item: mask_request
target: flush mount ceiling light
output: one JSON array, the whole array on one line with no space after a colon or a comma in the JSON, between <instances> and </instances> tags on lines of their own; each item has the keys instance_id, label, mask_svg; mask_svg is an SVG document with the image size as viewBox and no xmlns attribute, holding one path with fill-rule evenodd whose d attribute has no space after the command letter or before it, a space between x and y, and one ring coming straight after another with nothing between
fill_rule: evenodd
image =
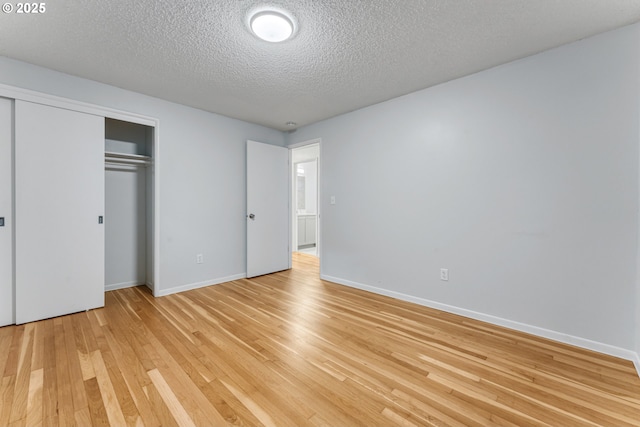
<instances>
[{"instance_id":1,"label":"flush mount ceiling light","mask_svg":"<svg viewBox=\"0 0 640 427\"><path fill-rule=\"evenodd\" d=\"M284 41L288 39L293 35L294 27L292 20L282 13L274 11L262 11L253 15L250 20L250 28L256 36L266 41L275 43Z\"/></svg>"}]
</instances>

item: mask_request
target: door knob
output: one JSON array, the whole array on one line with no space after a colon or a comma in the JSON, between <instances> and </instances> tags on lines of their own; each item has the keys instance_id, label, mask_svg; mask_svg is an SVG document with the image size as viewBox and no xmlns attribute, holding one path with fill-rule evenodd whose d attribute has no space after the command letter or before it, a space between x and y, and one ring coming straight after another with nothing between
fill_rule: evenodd
<instances>
[{"instance_id":1,"label":"door knob","mask_svg":"<svg viewBox=\"0 0 640 427\"><path fill-rule=\"evenodd\" d=\"M252 220L256 219L255 218L255 215L252 213L247 216Z\"/></svg>"}]
</instances>

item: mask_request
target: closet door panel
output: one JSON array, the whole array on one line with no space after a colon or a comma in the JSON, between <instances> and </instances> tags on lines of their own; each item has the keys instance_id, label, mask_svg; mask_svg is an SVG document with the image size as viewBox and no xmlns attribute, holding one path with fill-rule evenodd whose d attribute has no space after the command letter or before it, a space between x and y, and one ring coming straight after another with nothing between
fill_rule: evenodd
<instances>
[{"instance_id":1,"label":"closet door panel","mask_svg":"<svg viewBox=\"0 0 640 427\"><path fill-rule=\"evenodd\" d=\"M13 306L14 302L13 287L13 240L12 229L13 225L12 216L12 168L13 108L13 101L5 98L0 98L0 217L5 219L0 227L0 327L14 323L14 313Z\"/></svg>"},{"instance_id":2,"label":"closet door panel","mask_svg":"<svg viewBox=\"0 0 640 427\"><path fill-rule=\"evenodd\" d=\"M24 323L104 306L104 225L99 223L99 216L104 215L104 118L74 111L21 101L15 101L15 158L16 260L16 324Z\"/></svg>"}]
</instances>

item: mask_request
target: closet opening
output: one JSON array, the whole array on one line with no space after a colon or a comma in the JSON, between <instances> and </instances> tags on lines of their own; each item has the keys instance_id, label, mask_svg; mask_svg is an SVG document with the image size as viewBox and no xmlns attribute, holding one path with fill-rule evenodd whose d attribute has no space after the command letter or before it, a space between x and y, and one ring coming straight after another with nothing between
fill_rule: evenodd
<instances>
[{"instance_id":1,"label":"closet opening","mask_svg":"<svg viewBox=\"0 0 640 427\"><path fill-rule=\"evenodd\" d=\"M153 221L153 198L154 176L153 169L154 127L114 119L105 118L105 291L142 285L146 285L153 291L154 270Z\"/></svg>"}]
</instances>

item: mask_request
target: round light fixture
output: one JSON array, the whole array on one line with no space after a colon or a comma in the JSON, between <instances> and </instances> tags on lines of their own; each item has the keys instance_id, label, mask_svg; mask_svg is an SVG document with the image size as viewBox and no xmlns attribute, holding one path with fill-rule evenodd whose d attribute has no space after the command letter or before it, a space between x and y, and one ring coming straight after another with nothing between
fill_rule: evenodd
<instances>
[{"instance_id":1,"label":"round light fixture","mask_svg":"<svg viewBox=\"0 0 640 427\"><path fill-rule=\"evenodd\" d=\"M294 27L292 22L288 17L281 13L273 11L262 11L252 16L250 20L250 25L251 29L256 36L268 42L281 42L290 38L293 33Z\"/></svg>"}]
</instances>

